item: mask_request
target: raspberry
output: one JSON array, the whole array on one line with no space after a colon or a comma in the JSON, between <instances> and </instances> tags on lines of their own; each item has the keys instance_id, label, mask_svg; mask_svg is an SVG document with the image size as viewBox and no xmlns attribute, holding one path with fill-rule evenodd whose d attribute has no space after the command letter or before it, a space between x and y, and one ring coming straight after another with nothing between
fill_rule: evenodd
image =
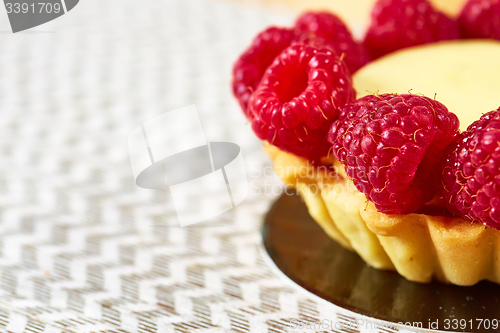
<instances>
[{"instance_id":1,"label":"raspberry","mask_svg":"<svg viewBox=\"0 0 500 333\"><path fill-rule=\"evenodd\" d=\"M427 0L379 0L374 6L371 17L371 23L365 38L365 45L369 53L373 58L377 58L383 55L399 49L444 40L459 39L459 30L457 22L449 18L444 14L435 10Z\"/></svg>"},{"instance_id":2,"label":"raspberry","mask_svg":"<svg viewBox=\"0 0 500 333\"><path fill-rule=\"evenodd\" d=\"M368 56L364 47L354 41L350 32L340 18L328 12L306 12L299 17L295 24L295 32L299 39L311 35L324 39L327 44L339 55L344 54L344 60L351 73L355 72L369 61Z\"/></svg>"},{"instance_id":3,"label":"raspberry","mask_svg":"<svg viewBox=\"0 0 500 333\"><path fill-rule=\"evenodd\" d=\"M292 29L274 27L270 27L257 35L250 46L239 58L236 62L233 68L233 80L232 84L233 92L240 104L247 118L250 116L247 110L248 101L251 95L260 81L265 70L273 61L280 52L290 44L294 35Z\"/></svg>"},{"instance_id":4,"label":"raspberry","mask_svg":"<svg viewBox=\"0 0 500 333\"><path fill-rule=\"evenodd\" d=\"M500 0L469 0L463 8L458 19L462 36L466 38L485 38L500 39Z\"/></svg>"},{"instance_id":5,"label":"raspberry","mask_svg":"<svg viewBox=\"0 0 500 333\"><path fill-rule=\"evenodd\" d=\"M478 120L473 123L450 144L443 159L442 180L444 197L448 203L449 211L474 221L478 221L495 228L500 228L500 108L485 114Z\"/></svg>"},{"instance_id":6,"label":"raspberry","mask_svg":"<svg viewBox=\"0 0 500 333\"><path fill-rule=\"evenodd\" d=\"M426 97L409 94L398 95L394 94L368 95L341 109L341 116L333 123L328 135L335 157L344 164L347 174L352 180L357 189L365 194L367 198L373 202L378 210L387 214L412 213L433 198L439 189L439 173L434 171L439 169L441 159L445 147L458 133L459 119L442 104Z\"/></svg>"},{"instance_id":7,"label":"raspberry","mask_svg":"<svg viewBox=\"0 0 500 333\"><path fill-rule=\"evenodd\" d=\"M282 52L268 68L256 90L249 100L249 108L253 130L260 139L265 140L283 150L315 161L328 154L329 145L326 140L326 134L331 124L339 116L338 108L343 105L354 100L355 96L350 74L344 62L329 49L307 44L293 44Z\"/></svg>"}]
</instances>

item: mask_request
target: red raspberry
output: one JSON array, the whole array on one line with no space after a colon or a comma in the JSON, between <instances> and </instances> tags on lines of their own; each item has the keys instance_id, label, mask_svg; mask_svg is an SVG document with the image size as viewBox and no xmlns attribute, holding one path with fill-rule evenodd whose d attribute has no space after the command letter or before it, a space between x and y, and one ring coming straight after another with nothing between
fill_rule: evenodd
<instances>
[{"instance_id":1,"label":"red raspberry","mask_svg":"<svg viewBox=\"0 0 500 333\"><path fill-rule=\"evenodd\" d=\"M375 205L378 210L386 214L412 213L435 196L438 190L439 178L438 172L443 150L453 139L457 133L459 124L458 118L442 104L426 97L409 94L398 95L392 94L368 95L341 109L341 116L333 124L328 135L328 140L333 146L333 152L338 160L344 164L347 173L358 190L364 193Z\"/></svg>"},{"instance_id":2,"label":"red raspberry","mask_svg":"<svg viewBox=\"0 0 500 333\"><path fill-rule=\"evenodd\" d=\"M328 12L306 12L299 17L295 24L295 32L299 39L311 35L324 39L338 55L344 54L344 60L352 74L369 61L368 56L364 47L353 40L353 38L349 30L340 18Z\"/></svg>"},{"instance_id":3,"label":"red raspberry","mask_svg":"<svg viewBox=\"0 0 500 333\"><path fill-rule=\"evenodd\" d=\"M457 22L449 18L444 14L435 10L427 0L379 0L374 6L371 17L371 23L365 38L365 44L369 53L373 58L377 58L383 55L399 49L444 40L459 39L459 31Z\"/></svg>"},{"instance_id":4,"label":"red raspberry","mask_svg":"<svg viewBox=\"0 0 500 333\"><path fill-rule=\"evenodd\" d=\"M232 85L233 91L248 119L250 116L247 109L248 100L260 81L265 70L273 61L280 52L290 44L294 35L292 29L274 27L270 27L257 35L250 46L239 58L236 62L233 68L233 80Z\"/></svg>"},{"instance_id":5,"label":"red raspberry","mask_svg":"<svg viewBox=\"0 0 500 333\"><path fill-rule=\"evenodd\" d=\"M330 50L307 44L294 44L283 51L268 68L256 90L249 101L253 130L260 139L265 140L283 150L312 160L316 160L327 155L329 146L326 140L326 134L331 124L338 116L338 108L355 99L355 92L352 86L351 77L345 63Z\"/></svg>"},{"instance_id":6,"label":"red raspberry","mask_svg":"<svg viewBox=\"0 0 500 333\"><path fill-rule=\"evenodd\" d=\"M500 0L469 0L462 9L459 19L460 29L463 37L468 38L485 38L500 39Z\"/></svg>"},{"instance_id":7,"label":"red raspberry","mask_svg":"<svg viewBox=\"0 0 500 333\"><path fill-rule=\"evenodd\" d=\"M442 180L444 197L448 203L448 208L454 213L474 221L478 221L495 228L500 228L500 109L487 113L468 127L466 131L460 134L447 149L443 162Z\"/></svg>"}]
</instances>

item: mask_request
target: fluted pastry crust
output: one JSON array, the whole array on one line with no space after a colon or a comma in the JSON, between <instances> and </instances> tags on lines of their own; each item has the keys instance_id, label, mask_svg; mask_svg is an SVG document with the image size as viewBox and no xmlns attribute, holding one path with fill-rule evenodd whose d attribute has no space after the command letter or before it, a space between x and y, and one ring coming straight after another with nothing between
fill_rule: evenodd
<instances>
[{"instance_id":1,"label":"fluted pastry crust","mask_svg":"<svg viewBox=\"0 0 500 333\"><path fill-rule=\"evenodd\" d=\"M474 284L484 279L500 283L500 231L459 218L422 214L388 215L378 212L372 203L360 192L354 186L345 174L342 165L332 157L323 161L332 166L332 172L319 172L306 160L280 150L266 143L264 147L273 161L276 172L287 186L296 188L306 204L311 215L329 236L347 249L355 251L370 265L376 268L394 270L409 280L424 283L436 279L442 282L465 286ZM296 172L299 168L307 168L308 172Z\"/></svg>"}]
</instances>

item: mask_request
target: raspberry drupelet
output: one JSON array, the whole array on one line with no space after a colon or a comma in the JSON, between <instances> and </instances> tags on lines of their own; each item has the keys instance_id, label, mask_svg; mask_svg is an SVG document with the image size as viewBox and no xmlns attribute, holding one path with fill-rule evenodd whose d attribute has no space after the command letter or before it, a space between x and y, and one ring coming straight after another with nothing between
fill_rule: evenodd
<instances>
[{"instance_id":1,"label":"raspberry drupelet","mask_svg":"<svg viewBox=\"0 0 500 333\"><path fill-rule=\"evenodd\" d=\"M399 95L391 94L366 96L342 108L340 117L332 126L328 135L328 140L332 145L332 151L336 158L344 164L347 174L352 180L357 189L365 194L374 204L379 211L388 214L399 214L412 213L434 197L439 188L439 168L444 148L457 136L459 124L458 118L441 103L423 96L408 94Z\"/></svg>"},{"instance_id":2,"label":"raspberry drupelet","mask_svg":"<svg viewBox=\"0 0 500 333\"><path fill-rule=\"evenodd\" d=\"M443 194L448 204L448 209L458 215L500 229L500 109L484 114L481 118L470 125L467 130L459 135L448 148L443 160L442 176L443 186Z\"/></svg>"},{"instance_id":3,"label":"raspberry drupelet","mask_svg":"<svg viewBox=\"0 0 500 333\"><path fill-rule=\"evenodd\" d=\"M286 48L267 69L259 85L249 100L249 112L251 116L252 128L258 137L287 152L316 161L328 154L329 145L325 138L331 124L338 116L339 112L338 108L355 99L355 92L353 88L350 73L342 59L328 48L323 48L319 45L298 43Z\"/></svg>"}]
</instances>

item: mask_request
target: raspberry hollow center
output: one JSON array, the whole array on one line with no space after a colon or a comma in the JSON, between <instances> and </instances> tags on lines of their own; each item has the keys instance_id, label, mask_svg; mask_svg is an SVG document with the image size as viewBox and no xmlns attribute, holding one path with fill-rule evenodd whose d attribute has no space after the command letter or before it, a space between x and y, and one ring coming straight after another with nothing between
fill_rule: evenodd
<instances>
[{"instance_id":1,"label":"raspberry hollow center","mask_svg":"<svg viewBox=\"0 0 500 333\"><path fill-rule=\"evenodd\" d=\"M291 68L289 66L285 72L284 70L281 77L280 75L280 80L276 88L276 93L279 99L280 103L285 103L291 101L295 97L299 96L307 87L308 81L307 69L306 66L295 66Z\"/></svg>"}]
</instances>

